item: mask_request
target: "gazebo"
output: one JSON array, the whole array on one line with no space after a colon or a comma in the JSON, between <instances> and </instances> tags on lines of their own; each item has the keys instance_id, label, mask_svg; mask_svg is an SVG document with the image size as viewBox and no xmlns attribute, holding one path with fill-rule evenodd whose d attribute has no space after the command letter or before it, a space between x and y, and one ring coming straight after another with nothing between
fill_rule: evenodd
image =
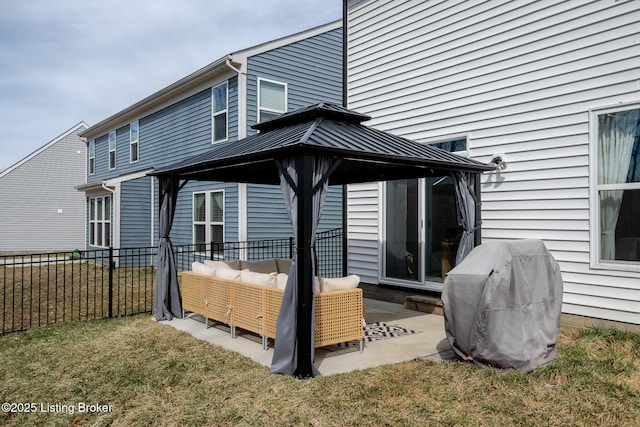
<instances>
[{"instance_id":1,"label":"gazebo","mask_svg":"<svg viewBox=\"0 0 640 427\"><path fill-rule=\"evenodd\" d=\"M155 304L155 316L158 321L181 317L181 302L172 246L169 239L178 191L188 180L280 184L293 227L296 249L278 319L271 372L293 375L300 378L308 378L318 374L314 366L313 310L313 261L312 250L316 228L321 214L328 186L447 175L452 177L455 189L459 223L464 229L456 258L458 262L479 242L480 214L480 174L495 167L363 125L370 117L331 103L319 103L253 126L259 133L249 137L217 146L205 153L151 172L159 179L159 229L160 233Z\"/></svg>"}]
</instances>

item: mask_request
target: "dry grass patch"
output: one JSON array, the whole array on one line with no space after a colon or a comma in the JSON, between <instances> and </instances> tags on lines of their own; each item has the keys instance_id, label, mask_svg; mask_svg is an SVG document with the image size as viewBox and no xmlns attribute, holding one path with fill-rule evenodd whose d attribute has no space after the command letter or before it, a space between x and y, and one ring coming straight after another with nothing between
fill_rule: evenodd
<instances>
[{"instance_id":1,"label":"dry grass patch","mask_svg":"<svg viewBox=\"0 0 640 427\"><path fill-rule=\"evenodd\" d=\"M0 338L0 358L5 362L0 367L0 400L11 402L35 402L76 404L87 402L113 405L113 412L98 414L55 414L49 413L15 414L0 413L0 423L10 425L174 425L351 425L355 426L472 425L573 425L636 425L640 415L640 336L616 331L563 331L559 342L560 358L528 375L512 371L499 371L456 362L435 363L421 360L303 381L288 377L269 374L267 369L242 356L197 340L168 326L153 322L147 314L131 318L84 322L40 328Z\"/></svg>"}]
</instances>

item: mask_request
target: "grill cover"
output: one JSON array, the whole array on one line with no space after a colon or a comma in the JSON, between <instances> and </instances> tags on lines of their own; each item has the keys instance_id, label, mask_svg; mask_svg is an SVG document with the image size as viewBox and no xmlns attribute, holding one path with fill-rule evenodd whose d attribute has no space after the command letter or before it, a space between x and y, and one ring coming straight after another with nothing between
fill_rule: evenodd
<instances>
[{"instance_id":1,"label":"grill cover","mask_svg":"<svg viewBox=\"0 0 640 427\"><path fill-rule=\"evenodd\" d=\"M456 353L463 359L502 368L512 368L525 372L531 372L538 366L548 363L557 355L555 347L559 331L563 289L562 277L558 264L541 240L517 240L485 243L473 249L461 263L448 273L444 283L442 298L445 317L445 327L448 340Z\"/></svg>"}]
</instances>

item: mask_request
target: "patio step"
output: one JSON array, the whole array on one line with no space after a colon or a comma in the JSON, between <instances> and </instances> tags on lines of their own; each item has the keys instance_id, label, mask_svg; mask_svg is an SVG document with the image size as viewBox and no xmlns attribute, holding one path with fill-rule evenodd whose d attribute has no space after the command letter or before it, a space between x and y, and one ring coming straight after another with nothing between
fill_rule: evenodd
<instances>
[{"instance_id":1,"label":"patio step","mask_svg":"<svg viewBox=\"0 0 640 427\"><path fill-rule=\"evenodd\" d=\"M440 298L424 295L411 295L405 297L404 307L408 309L432 314L443 315L443 306L442 302Z\"/></svg>"}]
</instances>

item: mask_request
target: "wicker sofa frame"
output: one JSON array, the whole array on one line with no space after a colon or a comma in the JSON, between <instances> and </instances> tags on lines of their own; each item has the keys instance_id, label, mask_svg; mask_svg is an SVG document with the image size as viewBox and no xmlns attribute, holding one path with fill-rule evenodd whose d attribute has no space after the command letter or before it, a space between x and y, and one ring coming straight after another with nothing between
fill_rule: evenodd
<instances>
[{"instance_id":1,"label":"wicker sofa frame","mask_svg":"<svg viewBox=\"0 0 640 427\"><path fill-rule=\"evenodd\" d=\"M264 350L268 350L268 338L276 339L276 325L284 291L279 289L223 279L191 272L182 272L181 277L182 304L183 310L199 314L205 318L207 328L209 319L229 325L233 339L237 336L236 327L261 335ZM363 328L364 310L362 288L321 292L315 296L315 340L314 344L316 348L349 341L359 341L361 353L364 345Z\"/></svg>"}]
</instances>

